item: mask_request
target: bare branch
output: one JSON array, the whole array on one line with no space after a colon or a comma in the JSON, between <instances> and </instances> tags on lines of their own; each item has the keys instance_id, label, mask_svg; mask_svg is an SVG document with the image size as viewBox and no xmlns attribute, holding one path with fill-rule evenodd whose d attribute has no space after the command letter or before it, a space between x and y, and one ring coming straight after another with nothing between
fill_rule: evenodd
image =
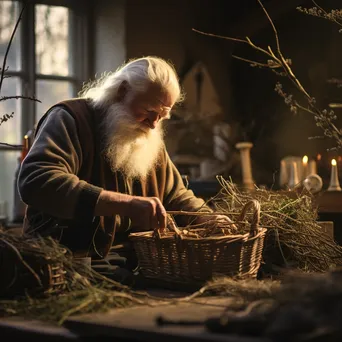
<instances>
[{"instance_id":1,"label":"bare branch","mask_svg":"<svg viewBox=\"0 0 342 342\"><path fill-rule=\"evenodd\" d=\"M281 85L277 84L275 89L279 95L283 97L286 104L290 106L290 110L296 114L299 108L313 115L317 126L323 129L325 137L333 138L337 143L338 148L342 148L342 131L335 126L334 121L338 118L332 110L321 109L316 106L315 98L310 95L296 76L291 67L292 64L291 59L285 59L281 50L278 32L274 23L262 2L262 0L257 0L272 27L276 44L276 49L275 53L269 45L266 50L254 44L250 38L242 39L229 37L208 33L193 29L193 31L209 36L247 44L254 49L269 57L264 63L258 62L234 55L232 57L248 63L252 66L267 67L273 71L279 68L284 71L276 71L276 73L282 76L286 76L291 82L304 96L308 102L308 106L303 106L293 99L293 96L284 92ZM325 18L331 20L340 25L342 25L336 18L342 18L342 10L340 11L334 10L329 13L321 8L312 0L316 6L312 12L305 9L296 8L305 13Z\"/></svg>"},{"instance_id":2,"label":"bare branch","mask_svg":"<svg viewBox=\"0 0 342 342\"><path fill-rule=\"evenodd\" d=\"M266 50L262 48L257 46L253 43L249 37L246 37L246 39L250 46L259 51L267 55L272 58L274 57Z\"/></svg>"},{"instance_id":3,"label":"bare branch","mask_svg":"<svg viewBox=\"0 0 342 342\"><path fill-rule=\"evenodd\" d=\"M318 8L326 15L328 14L323 8L316 3L316 1L312 0L312 3Z\"/></svg>"},{"instance_id":4,"label":"bare branch","mask_svg":"<svg viewBox=\"0 0 342 342\"><path fill-rule=\"evenodd\" d=\"M18 27L20 22L22 18L23 13L26 6L26 4L24 3L21 11L17 21L11 35L10 40L7 46L5 54L1 71L0 82L0 92L1 94L2 85L4 77L4 73L5 73L7 59L8 55L13 39Z\"/></svg>"},{"instance_id":5,"label":"bare branch","mask_svg":"<svg viewBox=\"0 0 342 342\"><path fill-rule=\"evenodd\" d=\"M207 33L193 28L192 31L199 33L203 35L209 36L217 38L229 40L237 42L245 43L248 44L248 42L246 40L235 38L224 36L214 34L210 33Z\"/></svg>"},{"instance_id":6,"label":"bare branch","mask_svg":"<svg viewBox=\"0 0 342 342\"><path fill-rule=\"evenodd\" d=\"M272 27L275 37L277 50L279 53L280 49L280 45L279 41L278 34L277 30L269 14L264 6L261 1L262 0L257 0L258 2L265 14Z\"/></svg>"},{"instance_id":7,"label":"bare branch","mask_svg":"<svg viewBox=\"0 0 342 342\"><path fill-rule=\"evenodd\" d=\"M251 64L251 66L255 66L264 67L268 68L270 66L267 64L258 62L251 60L241 57L234 55L232 55L233 58L247 62Z\"/></svg>"},{"instance_id":8,"label":"bare branch","mask_svg":"<svg viewBox=\"0 0 342 342\"><path fill-rule=\"evenodd\" d=\"M2 123L7 121L11 118L13 118L14 114L14 112L10 113L12 114L5 114L1 117L0 118L0 127Z\"/></svg>"},{"instance_id":9,"label":"bare branch","mask_svg":"<svg viewBox=\"0 0 342 342\"><path fill-rule=\"evenodd\" d=\"M14 148L21 148L24 146L22 145L11 144L5 143L0 142L0 146L4 146Z\"/></svg>"},{"instance_id":10,"label":"bare branch","mask_svg":"<svg viewBox=\"0 0 342 342\"><path fill-rule=\"evenodd\" d=\"M342 21L341 23L342 15L342 10L332 10L328 12L323 8L317 4L314 0L312 0L312 3L316 6L312 8L302 8L301 6L297 7L297 10L308 15L314 16L320 18L326 19L333 22L338 25L342 27Z\"/></svg>"},{"instance_id":11,"label":"bare branch","mask_svg":"<svg viewBox=\"0 0 342 342\"><path fill-rule=\"evenodd\" d=\"M42 102L34 97L25 96L21 95L15 95L13 96L4 96L0 97L0 102L3 101L5 101L11 99L22 99L34 101L39 102L41 103Z\"/></svg>"}]
</instances>

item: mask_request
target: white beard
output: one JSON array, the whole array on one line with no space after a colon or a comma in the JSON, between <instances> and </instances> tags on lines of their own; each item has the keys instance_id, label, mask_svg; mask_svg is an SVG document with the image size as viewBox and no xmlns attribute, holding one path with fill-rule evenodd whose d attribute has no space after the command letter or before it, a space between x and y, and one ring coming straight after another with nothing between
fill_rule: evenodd
<instances>
[{"instance_id":1,"label":"white beard","mask_svg":"<svg viewBox=\"0 0 342 342\"><path fill-rule=\"evenodd\" d=\"M105 133L105 156L108 161L113 172L120 171L127 177L131 179L145 179L151 171L157 164L159 154L164 145L163 135L163 131L159 124L155 129L151 129L140 122L136 122L123 104L112 104L108 110L105 118L103 122L103 130Z\"/></svg>"}]
</instances>

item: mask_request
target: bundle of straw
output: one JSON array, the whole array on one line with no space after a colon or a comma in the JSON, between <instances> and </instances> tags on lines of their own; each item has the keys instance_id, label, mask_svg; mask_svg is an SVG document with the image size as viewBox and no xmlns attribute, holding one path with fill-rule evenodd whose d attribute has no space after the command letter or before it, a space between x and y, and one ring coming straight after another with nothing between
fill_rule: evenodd
<instances>
[{"instance_id":1,"label":"bundle of straw","mask_svg":"<svg viewBox=\"0 0 342 342\"><path fill-rule=\"evenodd\" d=\"M261 207L260 216L260 226L268 229L264 250L264 266L268 264L278 264L278 266L285 267L289 266L307 272L323 272L335 267L342 265L342 247L326 235L322 233L322 229L317 220L318 216L317 208L314 206L313 197L308 193L302 192L292 193L292 196L284 192L278 192L262 189L256 187L254 191L248 192L239 189L231 180L227 180L218 175L217 179L221 186L221 190L215 197L211 198L208 202L216 211L227 215L231 217L235 217L241 212L241 208L252 199L259 201ZM243 230L244 222L237 222L239 228Z\"/></svg>"},{"instance_id":2,"label":"bundle of straw","mask_svg":"<svg viewBox=\"0 0 342 342\"><path fill-rule=\"evenodd\" d=\"M7 230L0 229L0 274L6 272L7 265L1 264L1 252L5 249L9 248L16 254L18 264L22 264L32 275L37 280L37 286L41 285L42 281L42 274L36 272L27 261L27 255L37 258L48 258L63 265L65 276L65 289L61 294L52 293L28 294L15 297L0 299L0 317L13 316L18 316L33 319L38 319L54 323L61 324L71 315L95 312L103 312L112 308L123 307L134 305L149 304L157 299L150 296L148 294L132 290L128 287L103 276L89 267L76 261L72 256L71 252L54 240L50 238L38 238L23 236L17 236L10 234Z\"/></svg>"}]
</instances>

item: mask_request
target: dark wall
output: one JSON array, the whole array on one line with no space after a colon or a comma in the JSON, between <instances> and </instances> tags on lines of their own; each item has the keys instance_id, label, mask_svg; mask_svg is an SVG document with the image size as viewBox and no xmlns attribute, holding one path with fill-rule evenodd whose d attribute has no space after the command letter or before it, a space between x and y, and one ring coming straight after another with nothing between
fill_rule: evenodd
<instances>
[{"instance_id":1,"label":"dark wall","mask_svg":"<svg viewBox=\"0 0 342 342\"><path fill-rule=\"evenodd\" d=\"M273 171L277 171L280 159L287 155L307 156L314 157L321 153L325 161L330 161L337 153L333 151L327 153L327 149L334 146L335 141L309 138L323 135L322 130L316 126L313 116L303 111L299 111L296 115L290 112L289 107L285 105L283 100L274 90L275 85L278 80L288 94L292 94L302 105L307 106L306 98L294 88L287 78L277 76L273 71L250 67L247 63L234 59L232 63L233 95L237 103L237 118L243 125L246 138L254 142L253 156L254 170L257 179L263 183L269 183L272 178ZM283 54L292 60L292 69L297 77L308 92L317 99L317 106L328 109L329 102L341 100L342 91L327 82L331 78L341 76L342 36L338 31L340 27L326 20L310 16L293 9L275 21ZM269 26L249 37L262 48L270 44L275 52L276 46L273 31ZM268 58L247 46L243 46L236 44L233 54L265 62ZM325 1L327 8L338 8L338 1ZM342 112L335 112L342 117ZM341 119L338 127L342 127Z\"/></svg>"},{"instance_id":2,"label":"dark wall","mask_svg":"<svg viewBox=\"0 0 342 342\"><path fill-rule=\"evenodd\" d=\"M251 140L254 144L252 152L254 177L257 183L269 184L273 183L273 173L277 171L280 159L286 155L315 156L319 153L324 153L329 143L318 140L309 140L308 137L321 134L310 114L298 113L295 117L274 90L275 83L280 80L288 92L302 99L286 79L277 77L273 72L250 67L247 63L232 58L233 54L265 62L265 56L257 53L248 45L201 35L192 31L193 28L222 35L244 38L247 34L256 43L265 48L270 44L275 51L274 35L270 25L256 1L242 0L238 2L215 0L173 0L140 2L128 0L126 4L126 38L127 58L154 54L172 60L181 76L195 62L199 60L205 63L211 76L227 120L236 124L237 139ZM326 82L330 77L341 77L340 63L342 50L342 36L338 32L339 27L328 21L303 14L296 10L296 6L304 2L309 7L313 7L311 1L281 0L270 0L263 3L269 10L278 30L281 46L285 57L292 59L293 69L300 80L310 93L317 98L319 105L327 106L332 96L334 101L338 100L339 92ZM339 7L338 1L326 0L321 5L328 9Z\"/></svg>"},{"instance_id":3,"label":"dark wall","mask_svg":"<svg viewBox=\"0 0 342 342\"><path fill-rule=\"evenodd\" d=\"M144 55L158 55L173 61L180 75L184 75L194 63L200 60L206 65L216 87L216 91L220 94L221 105L229 118L234 110L234 102L231 97L230 74L230 50L231 44L224 41L203 36L192 31L192 28L219 32L217 26L225 20L222 15L224 11L224 1L196 0L168 0L162 1L154 0L139 2L132 0L127 0L126 13L127 58L138 57Z\"/></svg>"}]
</instances>

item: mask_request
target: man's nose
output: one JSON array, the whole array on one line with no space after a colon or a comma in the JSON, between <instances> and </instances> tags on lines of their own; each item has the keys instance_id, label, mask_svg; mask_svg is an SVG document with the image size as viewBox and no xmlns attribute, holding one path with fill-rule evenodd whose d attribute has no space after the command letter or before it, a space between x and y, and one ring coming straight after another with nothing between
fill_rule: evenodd
<instances>
[{"instance_id":1,"label":"man's nose","mask_svg":"<svg viewBox=\"0 0 342 342\"><path fill-rule=\"evenodd\" d=\"M152 129L156 128L157 125L160 119L160 118L159 114L155 114L157 115L151 115L153 116L149 117L149 122L150 126Z\"/></svg>"}]
</instances>

